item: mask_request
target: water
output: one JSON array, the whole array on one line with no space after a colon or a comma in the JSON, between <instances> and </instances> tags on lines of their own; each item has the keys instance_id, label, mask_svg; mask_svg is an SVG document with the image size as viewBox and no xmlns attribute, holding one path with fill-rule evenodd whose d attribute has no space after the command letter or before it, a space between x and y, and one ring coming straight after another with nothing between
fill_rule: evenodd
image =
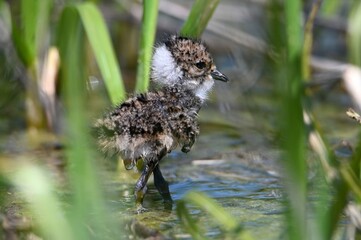
<instances>
[{"instance_id":1,"label":"water","mask_svg":"<svg viewBox=\"0 0 361 240\"><path fill-rule=\"evenodd\" d=\"M245 150L242 145L243 140L237 133L239 129L230 127L224 132L225 127L218 124L203 123L200 128L204 130L191 152L187 155L177 150L161 161L161 168L164 176L170 184L170 189L174 202L172 210L165 209L159 194L153 185L151 178L144 204L148 211L139 215L135 213L133 193L136 178L132 172L122 170L112 173L114 181L108 185L113 195L111 202L112 209L119 212L121 218L135 218L141 223L150 228L158 230L167 237L182 239L189 239L190 237L181 226L175 210L177 202L189 191L198 191L206 194L214 199L244 225L256 237L263 237L267 235L267 239L277 239L282 231L283 206L280 181L275 162L277 153L259 153ZM198 219L205 231L207 236L222 239L222 233L217 225L217 221L196 207L189 206L193 218Z\"/></svg>"},{"instance_id":2,"label":"water","mask_svg":"<svg viewBox=\"0 0 361 240\"><path fill-rule=\"evenodd\" d=\"M149 210L141 215L135 214L133 191L136 178L127 176L128 172L114 172L114 181L110 188L114 193L112 203L113 211L118 211L121 219L126 218L134 218L147 227L156 230L168 237L180 239L191 239L191 237L181 226L175 210L176 203L189 191L199 191L206 194L217 201L224 209L235 217L255 239L281 239L285 230L284 215L285 211L282 184L282 177L283 173L279 163L280 153L279 147L275 144L277 137L275 122L276 117L275 103L270 101L269 95L251 97L253 102L247 104L247 108L240 104L237 110L225 115L219 114L219 108L211 103L201 110L201 132L200 137L189 154L185 154L176 150L161 161L161 168L164 176L170 184L170 190L175 203L172 210L165 209L160 196L151 182L143 205ZM325 132L326 139L332 143L337 143L344 139L352 142L356 136L354 129L348 123L348 119L340 113L349 102L336 102L332 100L344 98L344 93L336 91L330 98L319 102L315 100L314 109L315 113ZM206 235L214 239L222 239L223 235L215 219L196 207L189 205L190 213L200 224L205 231ZM309 196L311 202L317 201L317 194L312 192L312 183L309 190L316 196ZM314 173L311 168L309 177L310 182L314 182ZM311 163L317 161L313 156L309 155Z\"/></svg>"},{"instance_id":3,"label":"water","mask_svg":"<svg viewBox=\"0 0 361 240\"><path fill-rule=\"evenodd\" d=\"M164 176L170 184L170 191L175 202L172 209L165 208L160 196L150 180L144 204L148 211L139 215L135 213L133 192L136 180L140 176L124 170L123 163L118 167L109 167L104 174L105 178L104 187L107 193L107 203L111 211L118 219L126 221L130 219L135 219L147 228L156 230L167 237L181 239L187 239L191 238L181 225L175 211L176 204L187 192L196 190L206 194L217 201L225 210L233 215L251 234L254 238L267 239L280 239L285 230L282 179L283 172L278 162L280 158L280 151L277 145L276 118L277 111L275 103L267 92L261 92L255 87L248 96L237 96L238 104L223 112L222 107L211 101L201 110L200 118L201 126L201 134L190 153L186 154L176 150L161 161L161 168ZM321 101L314 101L314 110L328 141L332 143L337 143L345 139L352 143L358 134L354 129L354 125L343 113L343 109L348 109L349 101L338 101L346 98L344 93L336 91ZM215 239L222 239L223 235L215 219L196 207L188 205L193 218L197 219L204 230L206 235ZM61 155L61 151L44 154L40 157L53 172L56 167L60 173L64 171L64 163L61 157L52 155ZM8 137L2 147L6 151L11 152L22 153L22 145ZM311 193L310 200L317 201L317 193ZM38 156L38 152L29 152L29 157ZM314 182L311 173L309 181Z\"/></svg>"}]
</instances>

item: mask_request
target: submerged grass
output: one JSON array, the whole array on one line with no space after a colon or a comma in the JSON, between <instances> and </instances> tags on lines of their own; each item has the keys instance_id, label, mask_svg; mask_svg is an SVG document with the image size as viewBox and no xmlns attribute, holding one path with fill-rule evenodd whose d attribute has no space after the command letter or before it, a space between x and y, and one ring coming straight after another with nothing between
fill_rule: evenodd
<instances>
[{"instance_id":1,"label":"submerged grass","mask_svg":"<svg viewBox=\"0 0 361 240\"><path fill-rule=\"evenodd\" d=\"M241 223L229 213L225 210L212 199L202 193L198 192L190 192L185 195L183 199L177 203L177 214L183 225L192 236L195 239L207 239L202 231L200 226L191 216L186 205L186 203L194 205L208 214L219 224L223 232L225 239L238 239L249 240L253 239L249 233L244 230Z\"/></svg>"}]
</instances>

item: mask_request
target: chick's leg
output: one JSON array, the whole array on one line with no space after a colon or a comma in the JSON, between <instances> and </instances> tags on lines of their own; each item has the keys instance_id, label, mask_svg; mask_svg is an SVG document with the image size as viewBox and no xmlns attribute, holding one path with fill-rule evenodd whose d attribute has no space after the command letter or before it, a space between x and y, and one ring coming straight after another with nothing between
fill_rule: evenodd
<instances>
[{"instance_id":1,"label":"chick's leg","mask_svg":"<svg viewBox=\"0 0 361 240\"><path fill-rule=\"evenodd\" d=\"M145 208L143 208L143 200L147 189L146 185L151 174L152 173L155 166L156 165L152 162L149 162L146 166L142 172L142 173L136 184L135 189L135 196L137 211L139 213L145 211Z\"/></svg>"},{"instance_id":2,"label":"chick's leg","mask_svg":"<svg viewBox=\"0 0 361 240\"><path fill-rule=\"evenodd\" d=\"M168 182L165 180L160 170L159 164L157 164L154 169L153 172L154 180L154 184L157 189L163 198L164 202L172 202L171 194L170 194Z\"/></svg>"}]
</instances>

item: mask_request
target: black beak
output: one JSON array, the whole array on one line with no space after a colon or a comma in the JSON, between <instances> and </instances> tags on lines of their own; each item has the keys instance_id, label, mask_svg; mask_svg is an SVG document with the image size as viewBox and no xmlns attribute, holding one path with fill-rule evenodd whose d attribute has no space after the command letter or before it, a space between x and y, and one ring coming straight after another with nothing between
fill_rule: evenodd
<instances>
[{"instance_id":1,"label":"black beak","mask_svg":"<svg viewBox=\"0 0 361 240\"><path fill-rule=\"evenodd\" d=\"M211 73L211 77L212 76L214 80L219 80L224 82L228 82L229 80L226 76L217 70L213 70Z\"/></svg>"}]
</instances>

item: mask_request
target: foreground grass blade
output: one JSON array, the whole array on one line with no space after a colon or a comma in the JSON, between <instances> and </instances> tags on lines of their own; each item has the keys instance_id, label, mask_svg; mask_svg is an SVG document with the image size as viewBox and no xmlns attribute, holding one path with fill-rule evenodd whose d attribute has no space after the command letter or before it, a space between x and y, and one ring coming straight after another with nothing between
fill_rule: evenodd
<instances>
[{"instance_id":1,"label":"foreground grass blade","mask_svg":"<svg viewBox=\"0 0 361 240\"><path fill-rule=\"evenodd\" d=\"M283 163L285 167L286 176L286 180L285 184L287 189L289 202L288 202L290 210L288 214L289 234L289 239L307 239L306 218L307 170L305 152L305 132L303 120L302 99L303 83L301 67L301 63L303 39L302 33L301 20L302 8L300 0L285 1L287 58L285 64L287 75L282 79L284 86L280 90L282 98L282 104L283 118L279 120L285 122L281 130L285 138L284 147L286 151L283 159Z\"/></svg>"},{"instance_id":2,"label":"foreground grass blade","mask_svg":"<svg viewBox=\"0 0 361 240\"><path fill-rule=\"evenodd\" d=\"M109 239L116 239L116 233L112 237L113 226L106 214L104 201L98 177L96 173L96 165L94 161L95 157L89 142L90 137L87 133L89 132L87 119L84 112L87 108L86 101L85 75L84 56L84 40L85 34L82 27L79 9L83 4L75 7L69 7L65 8L62 14L59 27L58 42L62 65L61 66L61 80L67 116L67 141L68 145L67 152L69 176L72 186L74 202L72 212L72 222L73 230L76 234L76 239L85 239L94 238L103 239L109 237Z\"/></svg>"},{"instance_id":3,"label":"foreground grass blade","mask_svg":"<svg viewBox=\"0 0 361 240\"><path fill-rule=\"evenodd\" d=\"M153 0L151 1L143 1L143 12L142 27L139 52L138 59L137 78L136 83L136 92L146 92L148 89L150 77L150 71L151 61L156 30L157 22L159 0Z\"/></svg>"},{"instance_id":4,"label":"foreground grass blade","mask_svg":"<svg viewBox=\"0 0 361 240\"><path fill-rule=\"evenodd\" d=\"M201 232L199 227L195 221L191 217L186 207L186 203L189 203L205 211L212 216L212 218L219 222L220 226L224 231L226 235L230 239L243 239L241 240L253 239L248 233L244 231L237 219L235 218L227 212L212 199L208 197L202 193L198 192L189 192L177 205L177 213L182 222L185 227L192 235L194 239L205 239Z\"/></svg>"},{"instance_id":5,"label":"foreground grass blade","mask_svg":"<svg viewBox=\"0 0 361 240\"><path fill-rule=\"evenodd\" d=\"M60 206L61 206L58 198L54 194L54 190L49 177L43 170L38 167L30 165L24 165L13 174L10 176L10 180L21 192L28 203L28 208L32 214L37 225L45 239L62 240L64 239L75 240L75 238Z\"/></svg>"},{"instance_id":6,"label":"foreground grass blade","mask_svg":"<svg viewBox=\"0 0 361 240\"><path fill-rule=\"evenodd\" d=\"M76 6L77 10L78 11L87 36L93 51L99 68L105 83L107 91L111 101L114 105L118 104L125 99L125 90L120 72L113 47L104 20L96 6L92 3L88 2L89 3L80 4Z\"/></svg>"},{"instance_id":7,"label":"foreground grass blade","mask_svg":"<svg viewBox=\"0 0 361 240\"><path fill-rule=\"evenodd\" d=\"M192 238L198 240L205 239L204 234L204 233L197 223L191 216L186 206L186 201L182 200L177 203L177 213L179 220L180 218L181 223L187 232L192 235Z\"/></svg>"},{"instance_id":8,"label":"foreground grass blade","mask_svg":"<svg viewBox=\"0 0 361 240\"><path fill-rule=\"evenodd\" d=\"M91 204L82 197L88 195L83 191L89 187L86 181L88 178L93 181L89 175L89 170L93 170L89 163L90 158L87 151L87 140L83 134L88 131L85 130L83 110L84 109L85 81L84 69L82 63L84 51L84 33L82 30L80 21L78 17L76 9L72 7L68 7L62 13L58 30L59 34L58 39L59 51L61 59L61 74L62 90L64 97L65 106L67 110L67 140L70 147L67 152L69 175L70 180L74 194L74 201L71 218L74 223L74 229L77 239L86 239L87 234L85 227L79 227L78 223L89 224L86 220L89 216L87 211L91 211Z\"/></svg>"},{"instance_id":9,"label":"foreground grass blade","mask_svg":"<svg viewBox=\"0 0 361 240\"><path fill-rule=\"evenodd\" d=\"M301 22L302 7L300 0L280 2L275 0L270 3L270 21L271 26L270 35L270 43L275 53L271 57L271 61L277 92L280 102L280 113L278 121L282 138L282 146L285 151L282 157L282 163L285 168L285 179L284 183L286 188L287 196L286 202L288 209L286 216L286 222L288 226L287 235L287 239L307 239L306 218L306 200L307 172L305 157L305 132L303 120L302 103L303 92L301 65L302 47L303 41ZM286 37L284 30L285 25Z\"/></svg>"},{"instance_id":10,"label":"foreground grass blade","mask_svg":"<svg viewBox=\"0 0 361 240\"><path fill-rule=\"evenodd\" d=\"M213 13L217 6L219 2L219 0L196 0L192 7L191 11L189 15L180 32L182 36L192 37L196 38L201 36L207 25L210 18L212 17Z\"/></svg>"}]
</instances>

